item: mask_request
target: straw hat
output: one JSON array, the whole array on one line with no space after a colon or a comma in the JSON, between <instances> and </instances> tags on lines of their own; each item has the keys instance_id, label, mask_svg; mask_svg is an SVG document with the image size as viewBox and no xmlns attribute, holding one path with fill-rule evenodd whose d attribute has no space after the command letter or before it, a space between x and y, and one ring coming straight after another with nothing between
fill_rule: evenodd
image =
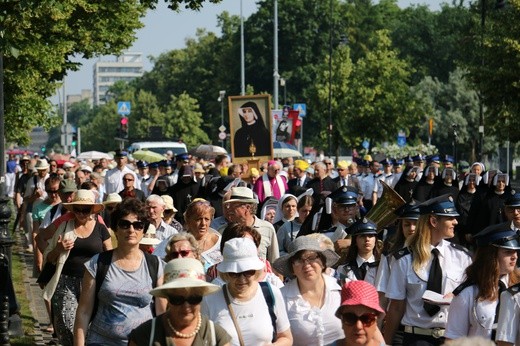
<instances>
[{"instance_id":1,"label":"straw hat","mask_svg":"<svg viewBox=\"0 0 520 346\"><path fill-rule=\"evenodd\" d=\"M104 205L101 203L95 203L96 199L93 191L89 190L80 189L76 193L72 202L70 203L63 203L63 207L72 212L74 206L91 206L92 208L91 213L98 213L104 209Z\"/></svg>"},{"instance_id":2,"label":"straw hat","mask_svg":"<svg viewBox=\"0 0 520 346\"><path fill-rule=\"evenodd\" d=\"M171 196L167 195L161 195L160 197L162 198L165 204L165 210L173 210L174 213L178 212L178 211L174 206L173 198Z\"/></svg>"},{"instance_id":3,"label":"straw hat","mask_svg":"<svg viewBox=\"0 0 520 346\"><path fill-rule=\"evenodd\" d=\"M156 227L152 224L150 223L147 230L143 235L143 237L139 243L139 244L146 245L150 245L154 246L160 243L162 241L157 238L156 237Z\"/></svg>"},{"instance_id":4,"label":"straw hat","mask_svg":"<svg viewBox=\"0 0 520 346\"><path fill-rule=\"evenodd\" d=\"M170 261L164 268L164 284L150 291L152 295L166 298L177 290L196 289L202 296L207 295L219 291L220 287L205 281L205 276L204 269L201 262L199 260L191 258L178 258Z\"/></svg>"},{"instance_id":5,"label":"straw hat","mask_svg":"<svg viewBox=\"0 0 520 346\"><path fill-rule=\"evenodd\" d=\"M34 168L37 170L45 170L49 168L49 165L46 159L38 159L36 163Z\"/></svg>"},{"instance_id":6,"label":"straw hat","mask_svg":"<svg viewBox=\"0 0 520 346\"><path fill-rule=\"evenodd\" d=\"M324 255L326 259L325 267L331 267L338 261L340 257L333 251L328 249L324 250L321 248L319 243L316 239L305 236L302 236L295 239L289 246L289 253L286 255L279 258L273 263L273 267L281 274L287 277L293 276L290 260L300 251L306 250L310 251L314 251L320 253Z\"/></svg>"},{"instance_id":7,"label":"straw hat","mask_svg":"<svg viewBox=\"0 0 520 346\"><path fill-rule=\"evenodd\" d=\"M108 195L106 200L104 202L103 200L103 205L107 205L121 203L122 201L122 197L117 193L112 193Z\"/></svg>"},{"instance_id":8,"label":"straw hat","mask_svg":"<svg viewBox=\"0 0 520 346\"><path fill-rule=\"evenodd\" d=\"M251 270L262 270L265 266L258 256L256 247L252 239L246 238L234 238L229 240L224 244L223 255L223 261L217 265L218 272L227 273L229 272L238 273Z\"/></svg>"},{"instance_id":9,"label":"straw hat","mask_svg":"<svg viewBox=\"0 0 520 346\"><path fill-rule=\"evenodd\" d=\"M224 202L224 204L233 202L252 203L257 204L258 202L255 198L252 190L247 187L234 187L230 190L232 191L230 199Z\"/></svg>"}]
</instances>

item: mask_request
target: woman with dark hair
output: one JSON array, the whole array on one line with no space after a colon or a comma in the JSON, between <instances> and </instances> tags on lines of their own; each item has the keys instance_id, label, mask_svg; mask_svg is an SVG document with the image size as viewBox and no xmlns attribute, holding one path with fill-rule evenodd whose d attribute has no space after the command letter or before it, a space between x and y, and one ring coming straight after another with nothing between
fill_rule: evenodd
<instances>
[{"instance_id":1,"label":"woman with dark hair","mask_svg":"<svg viewBox=\"0 0 520 346\"><path fill-rule=\"evenodd\" d=\"M377 225L366 218L357 221L347 229L352 236L352 242L347 255L346 260L344 265L340 265L337 270L337 276L343 282L348 281L363 280L368 282L374 284L376 273L380 258L380 250L377 238Z\"/></svg>"},{"instance_id":2,"label":"woman with dark hair","mask_svg":"<svg viewBox=\"0 0 520 346\"><path fill-rule=\"evenodd\" d=\"M446 335L446 339L456 339L467 336L479 336L493 340L496 333L496 323L498 319L498 312L501 305L499 299L501 292L520 281L520 271L515 267L518 257L517 252L520 248L520 244L516 232L510 229L507 223L488 227L475 237L477 248L474 258L474 262L466 269L466 280L454 292L455 296L450 305Z\"/></svg>"},{"instance_id":3,"label":"woman with dark hair","mask_svg":"<svg viewBox=\"0 0 520 346\"><path fill-rule=\"evenodd\" d=\"M285 120L281 120L278 125L276 132L276 141L283 142L287 142L291 139L291 135L289 131L289 123Z\"/></svg>"},{"instance_id":4,"label":"woman with dark hair","mask_svg":"<svg viewBox=\"0 0 520 346\"><path fill-rule=\"evenodd\" d=\"M256 149L255 156L269 156L271 153L271 137L268 130L265 125L263 117L256 103L251 101L250 101L243 104L238 110L241 123L241 127L235 132L234 139L234 157L247 157L252 156L250 152L250 147L254 146Z\"/></svg>"},{"instance_id":5,"label":"woman with dark hair","mask_svg":"<svg viewBox=\"0 0 520 346\"><path fill-rule=\"evenodd\" d=\"M111 227L115 232L119 246L112 251L93 256L91 260L85 263L86 270L83 278L81 295L74 325L74 345L127 345L130 332L139 325L152 318L155 313L158 315L164 312L167 304L166 299L159 298L155 300L155 307L152 303L152 296L148 293L151 289L163 283L163 263L156 256L147 254L139 249L139 244L149 225L145 205L137 199L129 198L118 204L111 216ZM105 271L105 275L99 275ZM100 286L98 280L102 280Z\"/></svg>"}]
</instances>

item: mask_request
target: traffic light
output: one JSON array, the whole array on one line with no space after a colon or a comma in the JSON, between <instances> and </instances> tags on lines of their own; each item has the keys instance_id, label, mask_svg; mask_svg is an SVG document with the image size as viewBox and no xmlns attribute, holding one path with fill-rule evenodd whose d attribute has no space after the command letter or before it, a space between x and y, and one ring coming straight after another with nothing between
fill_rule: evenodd
<instances>
[{"instance_id":1,"label":"traffic light","mask_svg":"<svg viewBox=\"0 0 520 346\"><path fill-rule=\"evenodd\" d=\"M128 137L128 117L123 116L123 117L120 118L120 137L124 139L127 139Z\"/></svg>"},{"instance_id":2,"label":"traffic light","mask_svg":"<svg viewBox=\"0 0 520 346\"><path fill-rule=\"evenodd\" d=\"M77 132L73 132L72 135L72 139L71 146L75 148L77 146L78 140Z\"/></svg>"},{"instance_id":3,"label":"traffic light","mask_svg":"<svg viewBox=\"0 0 520 346\"><path fill-rule=\"evenodd\" d=\"M42 153L45 154L46 150L46 146L44 145L42 145L41 148Z\"/></svg>"}]
</instances>

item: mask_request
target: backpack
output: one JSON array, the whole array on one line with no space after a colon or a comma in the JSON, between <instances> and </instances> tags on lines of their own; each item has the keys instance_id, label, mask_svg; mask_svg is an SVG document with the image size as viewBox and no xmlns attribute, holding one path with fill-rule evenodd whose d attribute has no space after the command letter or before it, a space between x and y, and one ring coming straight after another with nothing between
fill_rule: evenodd
<instances>
[{"instance_id":1,"label":"backpack","mask_svg":"<svg viewBox=\"0 0 520 346\"><path fill-rule=\"evenodd\" d=\"M96 315L99 302L98 299L98 294L105 278L109 268L112 260L113 250L111 250L100 253L97 260L97 268L95 280L96 280L94 307L91 316L90 321L92 321ZM157 256L153 255L143 252L152 282L152 286L154 289L157 285L157 274L159 267L159 259ZM155 312L153 308L152 313L155 317ZM154 305L152 303L152 308Z\"/></svg>"}]
</instances>

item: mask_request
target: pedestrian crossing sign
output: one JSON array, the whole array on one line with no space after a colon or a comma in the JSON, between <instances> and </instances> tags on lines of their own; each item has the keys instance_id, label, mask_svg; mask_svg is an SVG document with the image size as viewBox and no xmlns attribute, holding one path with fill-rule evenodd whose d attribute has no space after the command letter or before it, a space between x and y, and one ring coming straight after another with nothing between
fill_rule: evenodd
<instances>
[{"instance_id":1,"label":"pedestrian crossing sign","mask_svg":"<svg viewBox=\"0 0 520 346\"><path fill-rule=\"evenodd\" d=\"M122 116L126 116L130 114L131 108L131 103L128 101L121 101L117 103L118 114Z\"/></svg>"}]
</instances>

